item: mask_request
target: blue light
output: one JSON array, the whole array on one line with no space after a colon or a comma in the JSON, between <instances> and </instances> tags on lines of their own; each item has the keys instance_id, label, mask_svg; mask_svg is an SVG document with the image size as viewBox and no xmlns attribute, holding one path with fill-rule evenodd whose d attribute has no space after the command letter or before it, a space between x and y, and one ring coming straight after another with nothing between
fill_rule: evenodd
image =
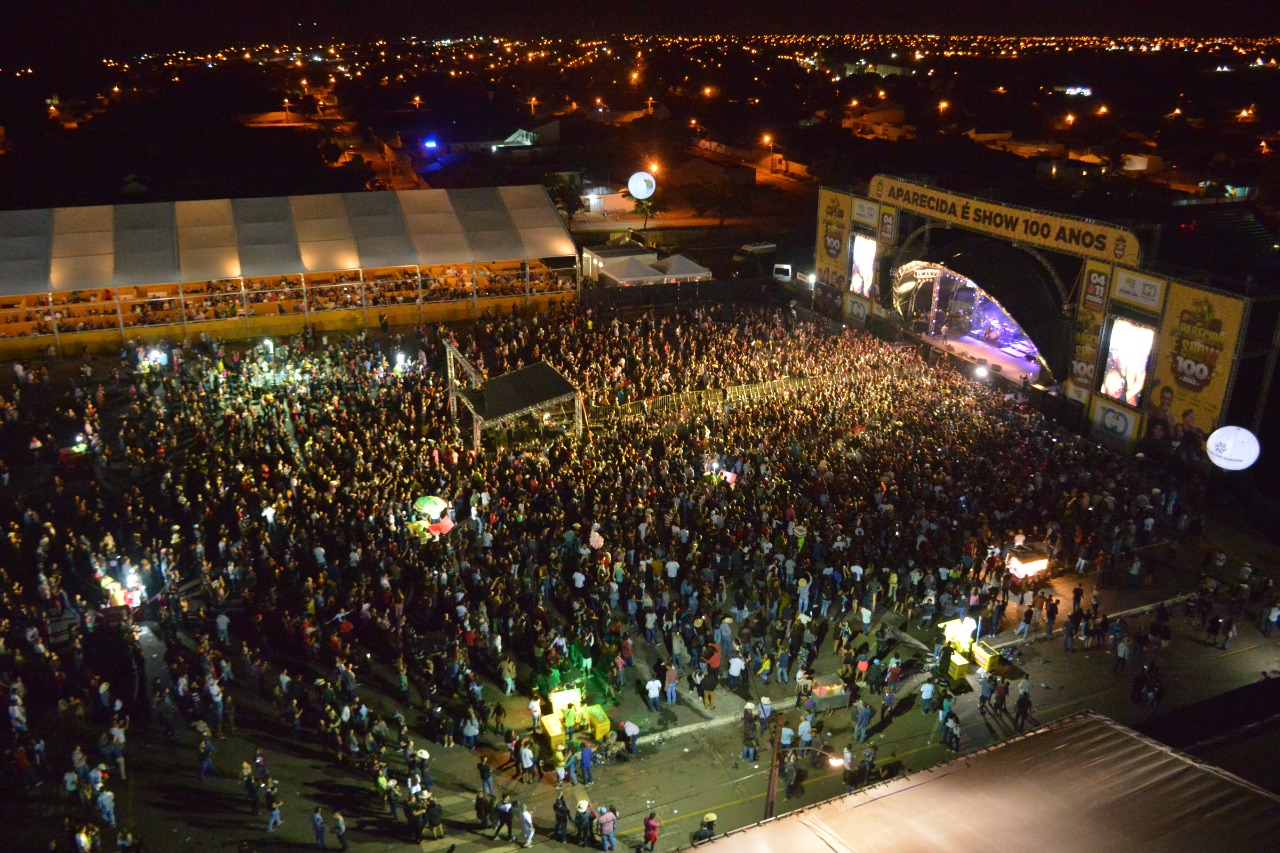
<instances>
[{"instance_id":1,"label":"blue light","mask_svg":"<svg viewBox=\"0 0 1280 853\"><path fill-rule=\"evenodd\" d=\"M437 146L437 142L433 139L429 139L423 141L423 146L428 149L435 149Z\"/></svg>"}]
</instances>

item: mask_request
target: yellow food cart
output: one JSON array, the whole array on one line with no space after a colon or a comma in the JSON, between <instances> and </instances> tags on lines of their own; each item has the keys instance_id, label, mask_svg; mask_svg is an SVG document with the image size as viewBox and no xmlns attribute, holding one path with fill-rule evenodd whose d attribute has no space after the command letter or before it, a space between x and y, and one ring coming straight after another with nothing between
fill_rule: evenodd
<instances>
[{"instance_id":1,"label":"yellow food cart","mask_svg":"<svg viewBox=\"0 0 1280 853\"><path fill-rule=\"evenodd\" d=\"M611 730L611 723L602 706L598 705L587 706L584 712L584 726L590 737L594 740L599 741L605 738Z\"/></svg>"},{"instance_id":2,"label":"yellow food cart","mask_svg":"<svg viewBox=\"0 0 1280 853\"><path fill-rule=\"evenodd\" d=\"M551 749L565 746L565 734L561 718L557 715L543 715L540 719L540 725L543 732L546 736Z\"/></svg>"}]
</instances>

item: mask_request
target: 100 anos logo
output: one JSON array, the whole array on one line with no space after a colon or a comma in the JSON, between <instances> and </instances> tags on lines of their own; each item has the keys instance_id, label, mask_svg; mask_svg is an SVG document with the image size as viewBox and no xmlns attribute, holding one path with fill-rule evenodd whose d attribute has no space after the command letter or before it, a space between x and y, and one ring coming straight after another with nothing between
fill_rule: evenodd
<instances>
[{"instance_id":1,"label":"100 anos logo","mask_svg":"<svg viewBox=\"0 0 1280 853\"><path fill-rule=\"evenodd\" d=\"M1207 382L1212 371L1209 365L1193 359L1182 356L1175 356L1175 368L1179 376L1195 385L1201 386Z\"/></svg>"}]
</instances>

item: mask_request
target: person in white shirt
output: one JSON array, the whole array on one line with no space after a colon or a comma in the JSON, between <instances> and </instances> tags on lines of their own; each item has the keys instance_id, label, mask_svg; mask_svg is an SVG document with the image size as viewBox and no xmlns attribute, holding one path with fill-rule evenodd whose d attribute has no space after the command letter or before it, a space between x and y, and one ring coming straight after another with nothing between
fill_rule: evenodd
<instances>
[{"instance_id":1,"label":"person in white shirt","mask_svg":"<svg viewBox=\"0 0 1280 853\"><path fill-rule=\"evenodd\" d=\"M633 755L636 754L640 732L639 726L628 720L623 723L623 732L627 740L629 753Z\"/></svg>"},{"instance_id":2,"label":"person in white shirt","mask_svg":"<svg viewBox=\"0 0 1280 853\"><path fill-rule=\"evenodd\" d=\"M732 690L738 690L741 675L745 669L746 663L739 653L735 653L730 659L729 664L727 682L728 687Z\"/></svg>"},{"instance_id":3,"label":"person in white shirt","mask_svg":"<svg viewBox=\"0 0 1280 853\"><path fill-rule=\"evenodd\" d=\"M659 698L662 690L663 684L655 675L645 685L649 710L655 712L659 711Z\"/></svg>"}]
</instances>

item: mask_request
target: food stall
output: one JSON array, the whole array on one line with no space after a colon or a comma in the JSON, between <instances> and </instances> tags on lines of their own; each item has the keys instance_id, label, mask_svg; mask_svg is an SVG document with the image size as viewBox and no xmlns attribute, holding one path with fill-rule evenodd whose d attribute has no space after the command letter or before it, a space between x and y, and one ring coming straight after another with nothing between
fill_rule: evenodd
<instances>
[{"instance_id":1,"label":"food stall","mask_svg":"<svg viewBox=\"0 0 1280 853\"><path fill-rule=\"evenodd\" d=\"M1047 576L1053 549L1045 542L1020 544L1010 548L1006 558L1007 565L1011 574L1020 579L1026 579L1041 575Z\"/></svg>"}]
</instances>

